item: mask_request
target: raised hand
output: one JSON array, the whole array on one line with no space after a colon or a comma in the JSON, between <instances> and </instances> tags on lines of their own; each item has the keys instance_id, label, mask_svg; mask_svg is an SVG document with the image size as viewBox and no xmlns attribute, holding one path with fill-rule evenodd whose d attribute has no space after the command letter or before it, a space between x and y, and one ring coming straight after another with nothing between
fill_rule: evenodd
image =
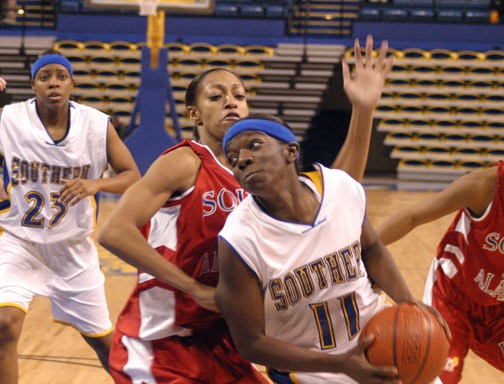
<instances>
[{"instance_id":1,"label":"raised hand","mask_svg":"<svg viewBox=\"0 0 504 384\"><path fill-rule=\"evenodd\" d=\"M345 92L351 103L354 107L358 106L372 108L376 107L380 99L386 78L393 66L394 62L394 56L387 57L388 45L387 41L382 42L377 58L373 60L373 39L371 35L368 35L366 41L365 58L362 57L360 44L357 38L354 44L355 66L355 70L352 72L347 61L343 60L342 64L344 85Z\"/></svg>"}]
</instances>

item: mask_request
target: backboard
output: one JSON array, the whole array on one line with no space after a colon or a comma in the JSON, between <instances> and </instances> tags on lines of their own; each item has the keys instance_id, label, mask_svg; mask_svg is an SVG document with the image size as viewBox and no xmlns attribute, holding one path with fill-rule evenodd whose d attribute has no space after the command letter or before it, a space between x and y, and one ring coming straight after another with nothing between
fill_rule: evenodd
<instances>
[{"instance_id":1,"label":"backboard","mask_svg":"<svg viewBox=\"0 0 504 384\"><path fill-rule=\"evenodd\" d=\"M168 14L213 14L215 7L215 0L159 0L158 8L164 10ZM85 6L89 8L105 8L111 10L118 10L125 9L138 10L139 6L140 0L85 0Z\"/></svg>"}]
</instances>

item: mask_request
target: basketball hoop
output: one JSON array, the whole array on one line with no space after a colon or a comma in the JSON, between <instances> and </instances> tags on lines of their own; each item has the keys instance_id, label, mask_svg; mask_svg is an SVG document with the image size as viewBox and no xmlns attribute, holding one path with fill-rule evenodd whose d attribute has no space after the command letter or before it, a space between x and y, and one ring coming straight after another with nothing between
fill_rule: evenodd
<instances>
[{"instance_id":1,"label":"basketball hoop","mask_svg":"<svg viewBox=\"0 0 504 384\"><path fill-rule=\"evenodd\" d=\"M139 0L139 9L140 7L139 15L142 16L155 16L157 13L157 9L159 4L159 0Z\"/></svg>"}]
</instances>

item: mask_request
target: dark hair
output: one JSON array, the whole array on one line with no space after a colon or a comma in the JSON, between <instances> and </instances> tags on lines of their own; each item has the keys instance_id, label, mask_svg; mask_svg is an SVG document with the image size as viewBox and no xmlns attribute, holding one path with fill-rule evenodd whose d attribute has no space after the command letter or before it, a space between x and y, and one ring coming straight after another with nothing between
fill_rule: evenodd
<instances>
[{"instance_id":1,"label":"dark hair","mask_svg":"<svg viewBox=\"0 0 504 384\"><path fill-rule=\"evenodd\" d=\"M46 50L45 50L38 55L38 58L48 55L58 55L64 57L65 57L63 53L57 50L53 49L48 49Z\"/></svg>"},{"instance_id":2,"label":"dark hair","mask_svg":"<svg viewBox=\"0 0 504 384\"><path fill-rule=\"evenodd\" d=\"M282 119L276 116L270 114L262 113L253 113L255 114L251 114L244 118L240 120L257 119L259 119L271 121L279 124L287 128L292 132L293 132L293 130L287 122L286 122Z\"/></svg>"},{"instance_id":3,"label":"dark hair","mask_svg":"<svg viewBox=\"0 0 504 384\"><path fill-rule=\"evenodd\" d=\"M186 107L191 106L196 106L196 100L201 87L201 84L206 77L210 74L214 72L220 71L224 71L229 73L235 76L242 84L245 88L245 86L242 79L237 75L231 71L224 68L216 67L218 68L213 68L201 73L192 79L187 88L185 96L185 103ZM195 140L199 140L199 133L196 125L193 129L193 135Z\"/></svg>"}]
</instances>

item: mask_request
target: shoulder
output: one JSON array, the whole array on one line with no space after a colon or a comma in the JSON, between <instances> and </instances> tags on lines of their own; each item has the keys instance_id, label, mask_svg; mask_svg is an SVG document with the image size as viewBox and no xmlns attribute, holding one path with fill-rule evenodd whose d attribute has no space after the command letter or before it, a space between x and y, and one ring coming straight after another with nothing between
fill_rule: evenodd
<instances>
[{"instance_id":1,"label":"shoulder","mask_svg":"<svg viewBox=\"0 0 504 384\"><path fill-rule=\"evenodd\" d=\"M146 176L155 182L162 184L166 184L175 190L180 191L184 191L194 186L202 161L192 149L188 146L178 146L169 150L156 159L147 172Z\"/></svg>"},{"instance_id":2,"label":"shoulder","mask_svg":"<svg viewBox=\"0 0 504 384\"><path fill-rule=\"evenodd\" d=\"M194 152L190 146L178 146L165 151L156 161L156 163L168 164L172 164L174 167L187 169L189 172L193 169L198 168L201 164L201 160L198 155Z\"/></svg>"},{"instance_id":3,"label":"shoulder","mask_svg":"<svg viewBox=\"0 0 504 384\"><path fill-rule=\"evenodd\" d=\"M361 184L348 174L344 171L337 169L332 169L325 167L321 165L317 165L320 169L324 182L325 186L331 186L341 188L347 188L360 190L363 189Z\"/></svg>"},{"instance_id":4,"label":"shoulder","mask_svg":"<svg viewBox=\"0 0 504 384\"><path fill-rule=\"evenodd\" d=\"M103 112L102 112L95 108L82 104L72 101L70 101L69 104L71 109L78 111L80 114L85 115L96 118L100 118L109 120L109 116Z\"/></svg>"}]
</instances>

